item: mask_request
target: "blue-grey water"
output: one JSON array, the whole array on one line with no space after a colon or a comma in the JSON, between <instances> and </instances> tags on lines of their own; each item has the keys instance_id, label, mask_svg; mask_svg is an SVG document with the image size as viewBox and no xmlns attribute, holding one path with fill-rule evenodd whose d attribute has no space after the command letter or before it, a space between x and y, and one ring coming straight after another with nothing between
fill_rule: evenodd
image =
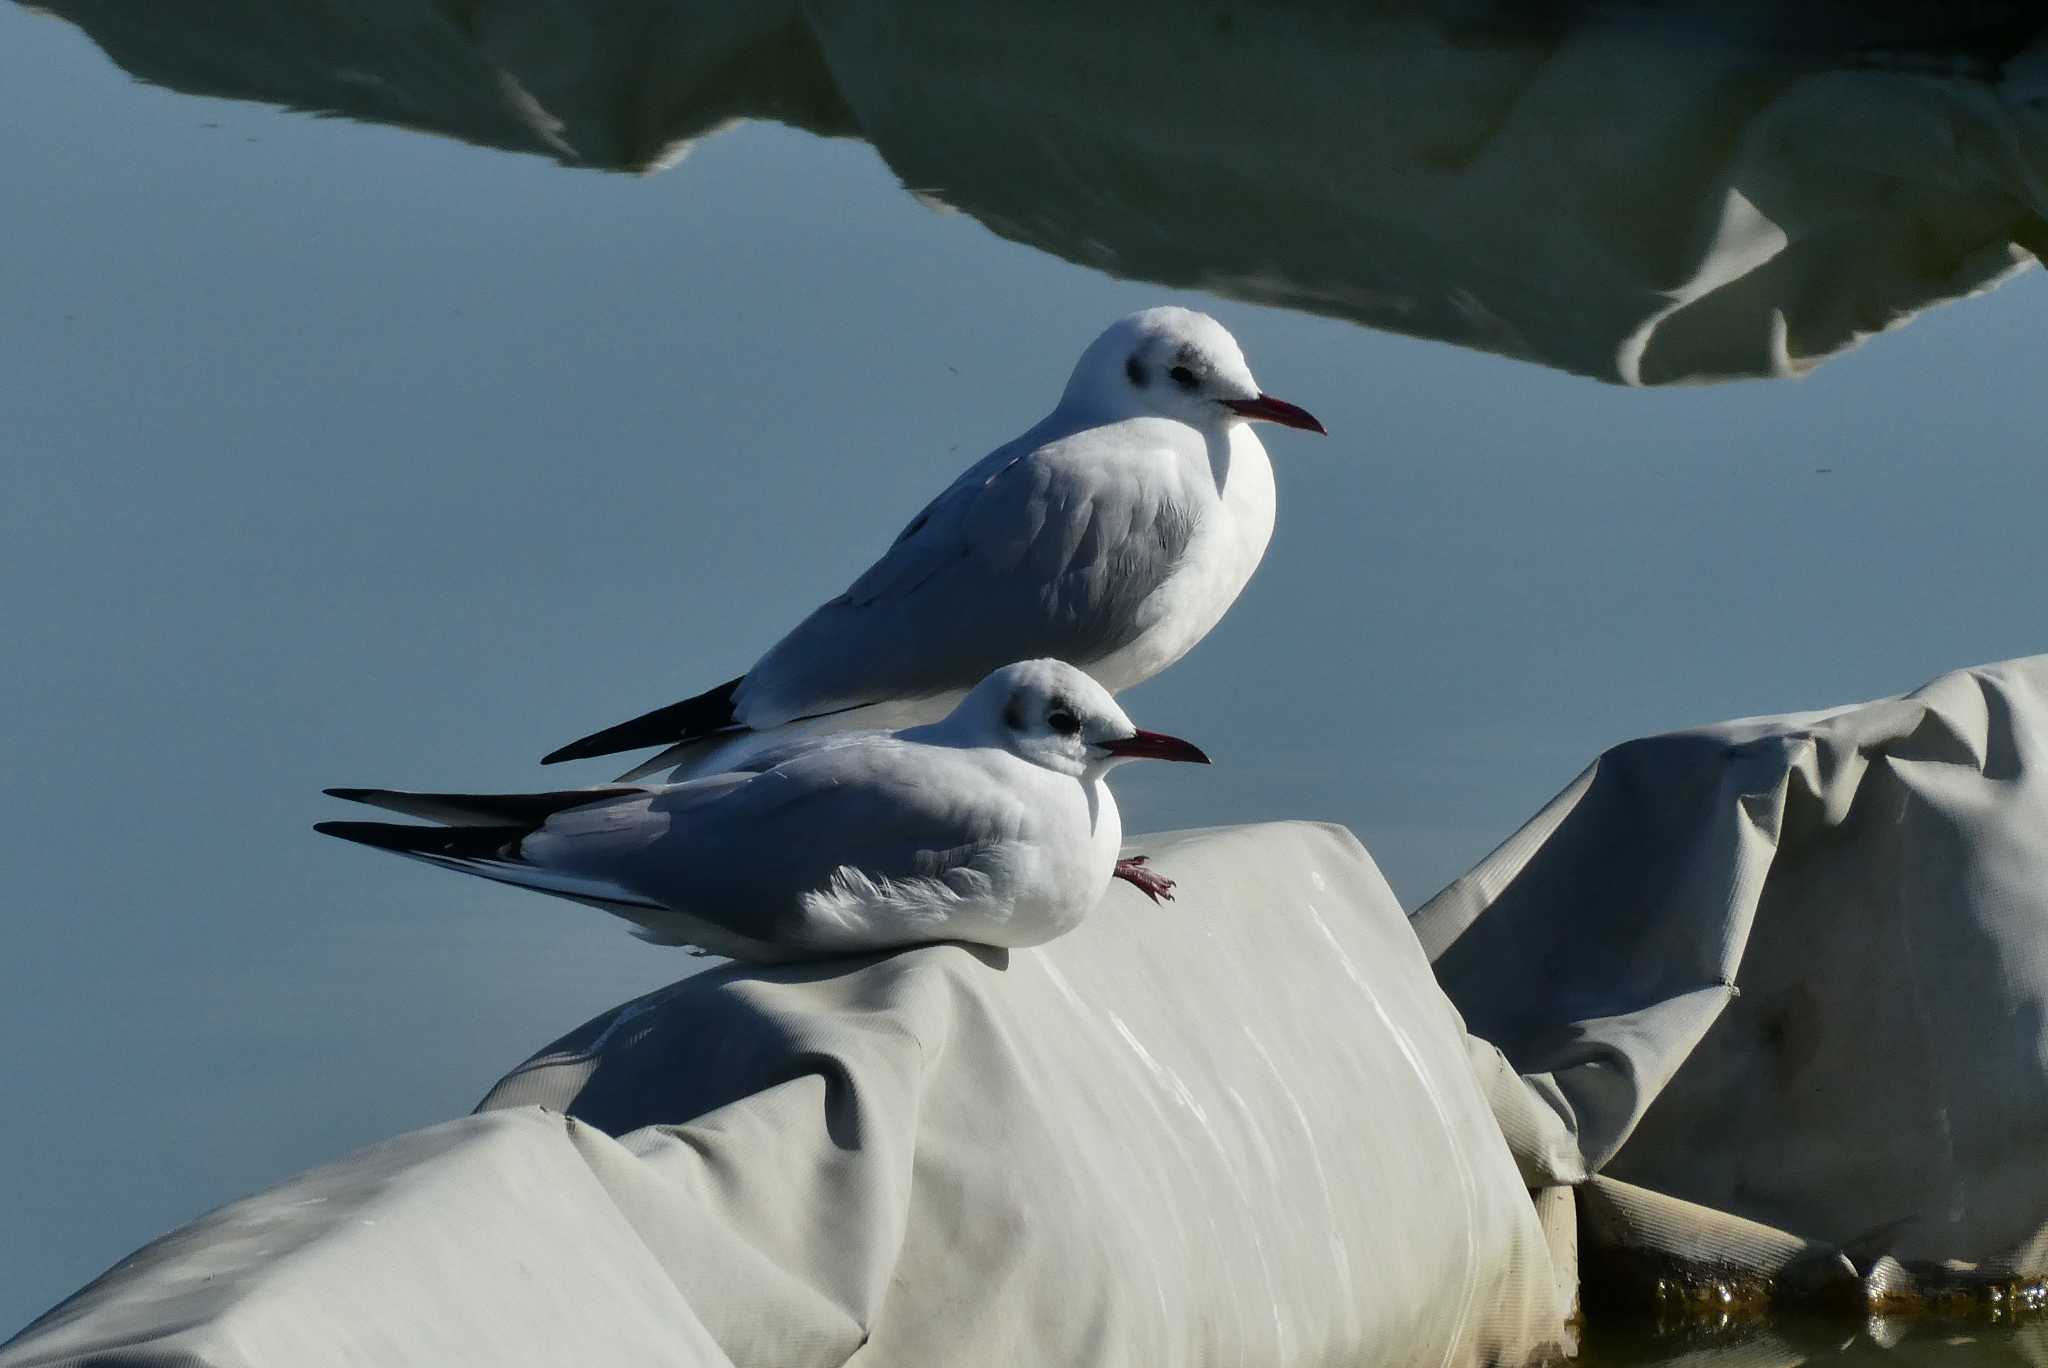
<instances>
[{"instance_id":1,"label":"blue-grey water","mask_svg":"<svg viewBox=\"0 0 2048 1368\"><path fill-rule=\"evenodd\" d=\"M0 3L0 123L9 134L0 265L0 539L6 908L0 986L10 1120L0 1141L0 1336L156 1234L234 1196L393 1132L458 1114L529 1048L691 967L591 912L319 840L324 784L529 788L552 745L729 677L866 564L933 490L1050 407L1080 346L1119 313L1169 300L1213 311L1236 333L1267 390L1314 409L1330 437L1273 432L1280 526L1262 570L1223 625L1178 667L1126 697L1134 717L1207 746L1215 771L1132 774L1120 784L1129 830L1312 816L1352 826L1410 904L1457 876L1611 742L1693 723L1886 695L1949 668L2048 648L2041 548L2046 287L2023 247L2048 245L2048 77L2005 64L2001 35L1876 34L1884 60L1840 58L1817 29L1763 63L1693 29L1440 34L1410 14L1368 22L1320 5L1188 17L1073 7L821 7L822 18L620 0L575 15L539 5L132 3L49 0L45 11Z\"/></svg>"}]
</instances>

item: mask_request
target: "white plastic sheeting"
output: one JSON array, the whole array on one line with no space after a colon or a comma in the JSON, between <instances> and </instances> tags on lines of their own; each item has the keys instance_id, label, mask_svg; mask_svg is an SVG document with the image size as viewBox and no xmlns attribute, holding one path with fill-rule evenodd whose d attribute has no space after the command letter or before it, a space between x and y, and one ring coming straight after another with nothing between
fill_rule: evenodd
<instances>
[{"instance_id":1,"label":"white plastic sheeting","mask_svg":"<svg viewBox=\"0 0 2048 1368\"><path fill-rule=\"evenodd\" d=\"M1841 1279L1885 1297L1943 1282L2048 1273L2048 656L1950 673L1904 697L1823 712L1742 721L1628 743L1609 751L1515 837L1416 914L1415 925L1446 988L1467 1018L1486 1085L1531 1184L1594 1178L1581 1195L1586 1237L1713 1268L1798 1273L1816 1288Z\"/></svg>"},{"instance_id":2,"label":"white plastic sheeting","mask_svg":"<svg viewBox=\"0 0 2048 1368\"><path fill-rule=\"evenodd\" d=\"M1338 828L1290 824L1145 839L1141 847L1178 883L1178 902L1159 908L1120 884L1080 930L1044 948L1010 953L947 946L821 966L714 970L607 1013L502 1080L476 1116L404 1137L222 1210L138 1253L0 1350L6 1368L122 1349L122 1362L231 1365L632 1363L774 1365L1473 1363L1523 1360L1559 1338L1565 1304L1538 1219L1468 1066L1466 1037L1385 883L1356 841Z\"/></svg>"},{"instance_id":3,"label":"white plastic sheeting","mask_svg":"<svg viewBox=\"0 0 2048 1368\"><path fill-rule=\"evenodd\" d=\"M1934 1286L2048 1275L2048 656L1950 674L1905 698L1654 737L1612 749L1514 838L1407 922L1357 842L1335 828L1290 824L1151 838L1141 844L1179 884L1180 901L1157 908L1123 885L1069 938L1013 955L950 946L797 969L717 969L605 1014L509 1074L474 1117L403 1137L218 1212L138 1253L0 1350L4 1368L79 1361L205 1365L617 1361L698 1365L1517 1362L1560 1338L1580 1234L1601 1277L1635 1264L1765 1277L1768 1295L1846 1291L1896 1307ZM1431 981L1425 947L1465 1022ZM1579 1185L1575 1230L1559 1184Z\"/></svg>"}]
</instances>

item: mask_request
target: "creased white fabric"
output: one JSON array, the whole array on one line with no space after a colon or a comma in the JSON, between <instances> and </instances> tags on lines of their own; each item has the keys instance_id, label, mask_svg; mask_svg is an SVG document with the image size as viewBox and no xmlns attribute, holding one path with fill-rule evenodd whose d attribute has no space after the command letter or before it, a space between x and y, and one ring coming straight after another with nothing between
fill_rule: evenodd
<instances>
[{"instance_id":1,"label":"creased white fabric","mask_svg":"<svg viewBox=\"0 0 2048 1368\"><path fill-rule=\"evenodd\" d=\"M1148 838L1139 847L1179 884L1177 902L1158 908L1121 884L1077 931L1044 947L1009 953L952 946L804 966L716 969L605 1014L541 1053L496 1085L475 1117L419 1132L216 1213L126 1262L0 1352L13 1368L126 1344L125 1362L223 1365L647 1363L687 1365L1132 1365L1519 1362L1558 1338L1565 1305L1535 1213L1467 1063L1467 1038L1377 868L1341 828L1288 824Z\"/></svg>"},{"instance_id":2,"label":"creased white fabric","mask_svg":"<svg viewBox=\"0 0 2048 1368\"><path fill-rule=\"evenodd\" d=\"M1415 927L1475 1037L1475 1055L1529 1181L1578 1181L1594 1170L1613 1180L1622 1207L1650 1209L1631 1189L1697 1204L1845 1252L1860 1274L1885 1255L1906 1264L1961 1260L1985 1272L2048 1272L2048 811L2048 655L1947 674L1907 696L1823 712L1750 720L1631 742L1608 751L1521 833L1415 914ZM1660 1246L1685 1255L1682 1221L1658 1218ZM1526 1081L1519 1093L1503 1079L1493 1046Z\"/></svg>"}]
</instances>

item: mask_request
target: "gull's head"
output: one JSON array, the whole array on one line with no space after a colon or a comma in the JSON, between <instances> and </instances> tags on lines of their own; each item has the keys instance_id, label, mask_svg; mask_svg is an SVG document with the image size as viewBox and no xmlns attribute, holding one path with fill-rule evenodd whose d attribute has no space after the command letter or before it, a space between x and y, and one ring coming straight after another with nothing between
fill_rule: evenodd
<instances>
[{"instance_id":1,"label":"gull's head","mask_svg":"<svg viewBox=\"0 0 2048 1368\"><path fill-rule=\"evenodd\" d=\"M1304 409L1262 393L1234 337L1209 315L1168 305L1141 311L1116 321L1087 348L1071 376L1062 403L1116 419L1139 416L1172 418L1203 431L1221 430L1241 421L1264 420L1323 434L1324 426Z\"/></svg>"},{"instance_id":2,"label":"gull's head","mask_svg":"<svg viewBox=\"0 0 2048 1368\"><path fill-rule=\"evenodd\" d=\"M949 721L970 729L980 741L998 746L1035 765L1078 778L1096 776L1125 761L1144 758L1209 763L1206 755L1188 742L1136 728L1105 688L1079 668L1053 658L1017 662L992 672L959 704Z\"/></svg>"}]
</instances>

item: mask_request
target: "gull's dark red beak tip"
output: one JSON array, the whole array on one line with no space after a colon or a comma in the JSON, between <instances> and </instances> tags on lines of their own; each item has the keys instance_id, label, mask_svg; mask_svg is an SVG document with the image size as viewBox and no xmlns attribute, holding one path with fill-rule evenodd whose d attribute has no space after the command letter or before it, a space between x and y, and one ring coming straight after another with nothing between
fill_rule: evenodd
<instances>
[{"instance_id":1,"label":"gull's dark red beak tip","mask_svg":"<svg viewBox=\"0 0 2048 1368\"><path fill-rule=\"evenodd\" d=\"M1206 764L1212 763L1201 749L1186 741L1165 734L1138 729L1131 737L1110 740L1100 743L1104 750L1119 756Z\"/></svg>"},{"instance_id":2,"label":"gull's dark red beak tip","mask_svg":"<svg viewBox=\"0 0 2048 1368\"><path fill-rule=\"evenodd\" d=\"M1305 409L1262 393L1253 399L1225 399L1224 403L1242 416L1253 420L1268 421L1284 426L1326 435L1327 431L1323 424Z\"/></svg>"}]
</instances>

